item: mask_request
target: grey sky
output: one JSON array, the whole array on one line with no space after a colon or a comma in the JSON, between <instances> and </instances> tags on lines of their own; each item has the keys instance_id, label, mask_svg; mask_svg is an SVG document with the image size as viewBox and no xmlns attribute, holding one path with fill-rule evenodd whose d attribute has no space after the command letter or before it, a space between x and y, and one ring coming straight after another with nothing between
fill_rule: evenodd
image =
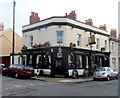
<instances>
[{"instance_id":1,"label":"grey sky","mask_svg":"<svg viewBox=\"0 0 120 98\"><path fill-rule=\"evenodd\" d=\"M31 13L31 11L38 13L41 20L54 16L63 16L66 14L64 13L69 13L74 10L76 11L77 15L77 20L82 21L80 22L85 22L85 20L91 18L93 21L93 25L97 27L99 27L99 25L104 25L105 23L109 32L111 28L112 29L118 28L118 1L120 0L15 0L16 2L16 19L15 23L16 23L15 27L15 31L20 35L22 36L22 26L29 24L29 17ZM0 22L3 22L5 26L5 29L9 29L10 27L12 30L12 14L13 0L0 0Z\"/></svg>"}]
</instances>

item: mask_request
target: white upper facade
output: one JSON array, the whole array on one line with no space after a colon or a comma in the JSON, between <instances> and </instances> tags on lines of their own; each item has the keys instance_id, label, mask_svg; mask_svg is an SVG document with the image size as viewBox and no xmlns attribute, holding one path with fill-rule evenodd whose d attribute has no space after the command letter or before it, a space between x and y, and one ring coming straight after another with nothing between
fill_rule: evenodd
<instances>
[{"instance_id":1,"label":"white upper facade","mask_svg":"<svg viewBox=\"0 0 120 98\"><path fill-rule=\"evenodd\" d=\"M32 48L32 45L39 44L39 43L43 44L48 41L50 42L50 46L55 46L61 44L59 45L66 46L70 46L70 44L71 42L75 44L76 44L76 48L89 49L90 49L90 46L88 41L90 36L90 34L95 36L95 42L97 43L92 45L92 50L102 51L100 50L104 48L105 50L103 51L108 52L109 52L109 37L110 33L109 32L87 24L71 19L70 19L66 17L52 17L29 25L23 26L23 44L27 46L28 48Z\"/></svg>"}]
</instances>

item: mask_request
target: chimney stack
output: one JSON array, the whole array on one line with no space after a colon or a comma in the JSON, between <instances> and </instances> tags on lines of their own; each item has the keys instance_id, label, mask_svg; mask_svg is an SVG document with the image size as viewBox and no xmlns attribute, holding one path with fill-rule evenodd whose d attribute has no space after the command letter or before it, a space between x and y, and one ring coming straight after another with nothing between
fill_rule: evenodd
<instances>
[{"instance_id":1,"label":"chimney stack","mask_svg":"<svg viewBox=\"0 0 120 98\"><path fill-rule=\"evenodd\" d=\"M110 36L116 37L117 33L116 29L111 29L110 34L112 35Z\"/></svg>"},{"instance_id":2,"label":"chimney stack","mask_svg":"<svg viewBox=\"0 0 120 98\"><path fill-rule=\"evenodd\" d=\"M73 12L72 10L71 14L70 12L68 16L66 12L66 17L68 17L68 18L76 20L77 16L74 10Z\"/></svg>"},{"instance_id":3,"label":"chimney stack","mask_svg":"<svg viewBox=\"0 0 120 98\"><path fill-rule=\"evenodd\" d=\"M4 31L4 24L2 23L0 23L0 31Z\"/></svg>"},{"instance_id":4,"label":"chimney stack","mask_svg":"<svg viewBox=\"0 0 120 98\"><path fill-rule=\"evenodd\" d=\"M38 13L31 12L30 20L30 24L40 21L40 18L38 17Z\"/></svg>"},{"instance_id":5,"label":"chimney stack","mask_svg":"<svg viewBox=\"0 0 120 98\"><path fill-rule=\"evenodd\" d=\"M93 25L92 19L87 19L89 20L85 20L85 23L89 25Z\"/></svg>"},{"instance_id":6,"label":"chimney stack","mask_svg":"<svg viewBox=\"0 0 120 98\"><path fill-rule=\"evenodd\" d=\"M102 25L100 25L99 28L103 30L106 30L106 24Z\"/></svg>"}]
</instances>

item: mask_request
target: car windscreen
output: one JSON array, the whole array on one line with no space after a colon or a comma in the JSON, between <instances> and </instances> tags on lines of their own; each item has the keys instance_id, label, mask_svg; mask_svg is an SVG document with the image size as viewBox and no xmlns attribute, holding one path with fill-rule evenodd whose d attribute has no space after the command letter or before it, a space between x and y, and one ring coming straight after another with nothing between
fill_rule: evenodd
<instances>
[{"instance_id":1,"label":"car windscreen","mask_svg":"<svg viewBox=\"0 0 120 98\"><path fill-rule=\"evenodd\" d=\"M94 71L106 71L105 68L98 68Z\"/></svg>"},{"instance_id":2,"label":"car windscreen","mask_svg":"<svg viewBox=\"0 0 120 98\"><path fill-rule=\"evenodd\" d=\"M31 70L29 71L34 70L33 67L27 66L25 66L25 70Z\"/></svg>"},{"instance_id":3,"label":"car windscreen","mask_svg":"<svg viewBox=\"0 0 120 98\"><path fill-rule=\"evenodd\" d=\"M11 65L7 68L12 69L14 65Z\"/></svg>"},{"instance_id":4,"label":"car windscreen","mask_svg":"<svg viewBox=\"0 0 120 98\"><path fill-rule=\"evenodd\" d=\"M0 64L0 67L4 67L5 65L4 64Z\"/></svg>"}]
</instances>

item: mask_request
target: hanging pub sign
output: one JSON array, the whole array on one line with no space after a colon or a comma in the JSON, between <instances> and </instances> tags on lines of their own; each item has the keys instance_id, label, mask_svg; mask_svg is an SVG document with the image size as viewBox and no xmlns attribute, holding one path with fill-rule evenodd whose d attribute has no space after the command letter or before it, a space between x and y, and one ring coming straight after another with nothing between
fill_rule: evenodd
<instances>
[{"instance_id":1,"label":"hanging pub sign","mask_svg":"<svg viewBox=\"0 0 120 98\"><path fill-rule=\"evenodd\" d=\"M89 44L89 45L94 44L96 44L95 39L95 35L91 35L88 40Z\"/></svg>"}]
</instances>

